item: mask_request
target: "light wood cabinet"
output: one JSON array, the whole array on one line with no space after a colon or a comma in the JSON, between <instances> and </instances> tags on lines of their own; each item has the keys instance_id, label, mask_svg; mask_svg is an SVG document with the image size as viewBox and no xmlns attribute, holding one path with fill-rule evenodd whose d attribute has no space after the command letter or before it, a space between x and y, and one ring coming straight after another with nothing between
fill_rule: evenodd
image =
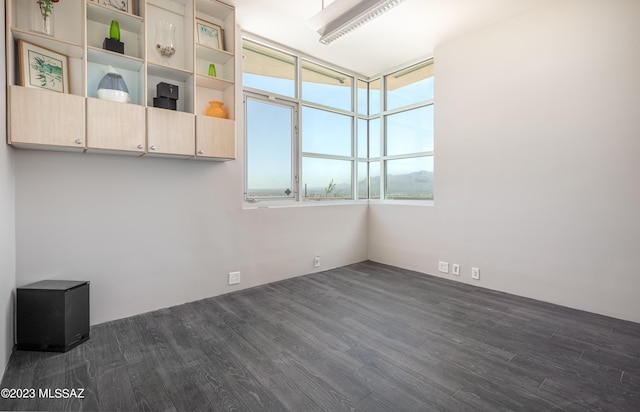
<instances>
[{"instance_id":1,"label":"light wood cabinet","mask_svg":"<svg viewBox=\"0 0 640 412\"><path fill-rule=\"evenodd\" d=\"M151 156L156 155L183 157L190 157L194 156L195 150L195 119L192 114L163 109L157 108L147 108L147 122L146 126L147 138L147 155Z\"/></svg>"},{"instance_id":2,"label":"light wood cabinet","mask_svg":"<svg viewBox=\"0 0 640 412\"><path fill-rule=\"evenodd\" d=\"M141 106L92 98L86 98L87 131L87 151L97 150L129 152L140 155L144 153L146 148L145 141L145 108Z\"/></svg>"},{"instance_id":3,"label":"light wood cabinet","mask_svg":"<svg viewBox=\"0 0 640 412\"><path fill-rule=\"evenodd\" d=\"M223 119L205 116L196 116L196 157L200 159L223 160L230 160L235 159L236 155L235 137L234 139L235 129L235 122L227 119Z\"/></svg>"},{"instance_id":4,"label":"light wood cabinet","mask_svg":"<svg viewBox=\"0 0 640 412\"><path fill-rule=\"evenodd\" d=\"M59 2L54 4L53 23L55 27L53 36L32 31L29 15L31 0L6 0L6 28L7 80L8 88L21 91L9 93L8 143L17 147L66 148L89 152L98 151L123 154L146 155L165 155L218 160L235 158L235 91L236 43L235 8L216 0L128 0L135 6L122 12L118 6L103 5L108 3L89 0ZM41 89L29 90L21 86L18 58L17 40L23 40L66 56L68 60L69 94L61 94ZM129 104L124 104L98 99L97 86L111 66L123 77L129 92ZM158 54L156 43L160 21L170 22L175 28L175 53L168 61ZM177 85L180 92L176 111L155 108L156 85L161 82ZM196 117L203 117L210 100L222 100L230 117L224 121L201 121L201 127L196 128ZM203 22L218 25L223 29L223 44L220 48L208 41L201 41L196 27ZM102 49L102 42L109 34L110 23L118 20L124 49L123 54ZM216 76L208 76L208 68L213 63L216 68Z\"/></svg>"},{"instance_id":5,"label":"light wood cabinet","mask_svg":"<svg viewBox=\"0 0 640 412\"><path fill-rule=\"evenodd\" d=\"M83 97L53 92L39 89L16 86L9 86L8 91L8 143L20 147L27 147L38 145L42 148L64 150L83 151L85 147L85 112L84 107L85 101Z\"/></svg>"}]
</instances>

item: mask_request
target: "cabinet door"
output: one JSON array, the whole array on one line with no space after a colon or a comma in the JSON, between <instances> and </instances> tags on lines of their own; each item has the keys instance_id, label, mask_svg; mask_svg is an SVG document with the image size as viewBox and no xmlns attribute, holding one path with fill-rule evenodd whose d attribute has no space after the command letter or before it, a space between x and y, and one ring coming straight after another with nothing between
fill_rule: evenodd
<instances>
[{"instance_id":1,"label":"cabinet door","mask_svg":"<svg viewBox=\"0 0 640 412\"><path fill-rule=\"evenodd\" d=\"M196 156L199 158L209 158L223 160L230 160L235 159L235 121L207 116L196 116Z\"/></svg>"},{"instance_id":2,"label":"cabinet door","mask_svg":"<svg viewBox=\"0 0 640 412\"><path fill-rule=\"evenodd\" d=\"M8 143L16 145L41 145L68 150L85 150L85 98L80 96L18 86L9 86Z\"/></svg>"},{"instance_id":3,"label":"cabinet door","mask_svg":"<svg viewBox=\"0 0 640 412\"><path fill-rule=\"evenodd\" d=\"M87 150L95 149L100 150L110 150L128 152L141 155L145 150L145 108L142 106L92 98L87 98Z\"/></svg>"},{"instance_id":4,"label":"cabinet door","mask_svg":"<svg viewBox=\"0 0 640 412\"><path fill-rule=\"evenodd\" d=\"M147 133L148 155L171 155L185 157L192 157L195 152L195 118L193 114L164 109L148 107L147 110Z\"/></svg>"}]
</instances>

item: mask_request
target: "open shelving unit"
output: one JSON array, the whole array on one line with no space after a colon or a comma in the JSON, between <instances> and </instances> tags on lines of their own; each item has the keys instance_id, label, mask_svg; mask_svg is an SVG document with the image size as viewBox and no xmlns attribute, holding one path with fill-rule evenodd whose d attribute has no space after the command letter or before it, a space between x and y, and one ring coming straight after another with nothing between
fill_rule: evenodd
<instances>
[{"instance_id":1,"label":"open shelving unit","mask_svg":"<svg viewBox=\"0 0 640 412\"><path fill-rule=\"evenodd\" d=\"M216 0L135 0L135 7L126 12L116 9L103 0L66 1L55 3L52 19L55 32L51 35L32 31L30 17L33 0L6 0L6 29L7 79L9 101L8 130L8 143L16 147L141 155L226 160L235 159L235 8ZM60 93L42 88L26 87L21 79L18 46L19 39L65 56L68 62L69 93ZM126 83L129 93L128 103L99 100L97 90L100 80L111 68L120 74ZM224 43L222 50L198 43L196 29L199 19L221 26ZM175 54L166 61L155 49L160 21L170 22L175 28ZM156 85L161 82L177 85L179 89L176 111L153 107L153 99L156 95ZM103 49L103 41L109 34L110 25L113 20L118 22L121 40L124 44L124 54ZM228 114L228 119L211 118L205 115L209 100L223 101ZM48 131L54 125L65 132L53 137ZM17 103L34 108L27 113L19 113ZM216 77L208 76L209 64L216 64ZM47 108L55 105L55 119Z\"/></svg>"}]
</instances>

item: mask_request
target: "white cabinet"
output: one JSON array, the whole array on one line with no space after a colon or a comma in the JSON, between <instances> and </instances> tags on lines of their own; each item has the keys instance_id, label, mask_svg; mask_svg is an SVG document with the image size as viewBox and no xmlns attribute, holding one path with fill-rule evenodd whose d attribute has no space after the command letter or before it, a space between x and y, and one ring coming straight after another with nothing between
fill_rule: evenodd
<instances>
[{"instance_id":1,"label":"white cabinet","mask_svg":"<svg viewBox=\"0 0 640 412\"><path fill-rule=\"evenodd\" d=\"M181 157L193 157L195 152L195 119L193 114L157 108L147 108L147 122L146 126L148 150L147 155L151 156L155 155Z\"/></svg>"},{"instance_id":2,"label":"white cabinet","mask_svg":"<svg viewBox=\"0 0 640 412\"><path fill-rule=\"evenodd\" d=\"M235 122L227 119L222 119L206 116L196 116L196 156L198 159L221 160L231 160L236 158L236 151L234 135Z\"/></svg>"},{"instance_id":3,"label":"white cabinet","mask_svg":"<svg viewBox=\"0 0 640 412\"><path fill-rule=\"evenodd\" d=\"M121 152L140 155L144 153L146 148L145 141L145 110L143 106L115 102L93 98L86 98L87 134L87 151L95 150Z\"/></svg>"},{"instance_id":4,"label":"white cabinet","mask_svg":"<svg viewBox=\"0 0 640 412\"><path fill-rule=\"evenodd\" d=\"M235 158L235 8L215 0L128 0L134 7L125 11L90 0L54 2L53 36L32 31L29 15L32 0L6 0L6 20L7 82L9 90L9 130L8 143L17 147L64 148L90 152L97 151L139 155L165 155L219 160ZM21 85L17 45L19 38L68 57L69 94L62 94L42 89L29 89ZM123 77L129 92L129 103L117 103L98 99L97 87L111 66ZM176 111L155 108L156 86L160 81L180 87ZM168 23L173 27L175 54L167 59L158 53L157 47L161 26ZM197 30L198 22L220 27L223 43L221 49L210 42L200 42ZM117 21L124 50L123 54L103 49L103 40L108 37L112 21ZM210 100L223 100L229 119L208 119L204 116ZM211 64L215 65L216 75L210 76L208 70ZM198 155L198 148L207 155Z\"/></svg>"},{"instance_id":5,"label":"white cabinet","mask_svg":"<svg viewBox=\"0 0 640 412\"><path fill-rule=\"evenodd\" d=\"M84 97L53 92L35 88L29 88L11 85L8 89L8 143L20 147L34 147L64 150L83 151L85 147L85 112L84 107L85 101Z\"/></svg>"}]
</instances>

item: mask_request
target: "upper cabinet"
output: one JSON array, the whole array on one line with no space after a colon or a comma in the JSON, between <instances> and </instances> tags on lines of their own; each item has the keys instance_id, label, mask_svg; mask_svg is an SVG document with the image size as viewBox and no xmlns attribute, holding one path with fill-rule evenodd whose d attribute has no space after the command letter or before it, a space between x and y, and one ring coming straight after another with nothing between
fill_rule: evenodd
<instances>
[{"instance_id":1,"label":"upper cabinet","mask_svg":"<svg viewBox=\"0 0 640 412\"><path fill-rule=\"evenodd\" d=\"M6 0L6 23L7 83L9 87L9 130L8 143L22 147L58 148L85 151L103 150L140 155L157 155L181 157L202 157L218 160L235 159L235 8L215 0L74 0L54 2L31 0ZM222 101L228 114L223 127L196 127L196 117L205 117L210 101ZM207 142L207 156L197 155L197 142ZM219 156L209 147L224 147ZM200 125L215 123L199 121Z\"/></svg>"}]
</instances>

